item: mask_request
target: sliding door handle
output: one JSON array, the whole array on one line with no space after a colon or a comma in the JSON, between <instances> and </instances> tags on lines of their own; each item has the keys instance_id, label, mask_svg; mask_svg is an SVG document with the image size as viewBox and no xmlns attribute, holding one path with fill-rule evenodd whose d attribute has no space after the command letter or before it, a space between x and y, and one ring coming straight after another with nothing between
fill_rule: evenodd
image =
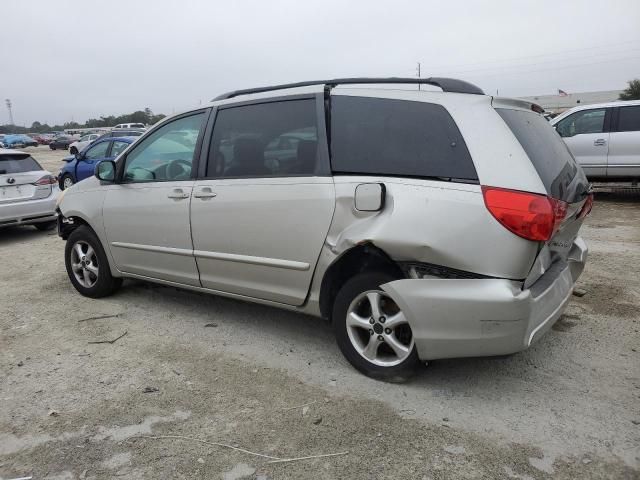
<instances>
[{"instance_id":1,"label":"sliding door handle","mask_svg":"<svg viewBox=\"0 0 640 480\"><path fill-rule=\"evenodd\" d=\"M194 192L194 197L203 199L216 197L216 193L215 193L208 187L204 187L199 191L195 193Z\"/></svg>"}]
</instances>

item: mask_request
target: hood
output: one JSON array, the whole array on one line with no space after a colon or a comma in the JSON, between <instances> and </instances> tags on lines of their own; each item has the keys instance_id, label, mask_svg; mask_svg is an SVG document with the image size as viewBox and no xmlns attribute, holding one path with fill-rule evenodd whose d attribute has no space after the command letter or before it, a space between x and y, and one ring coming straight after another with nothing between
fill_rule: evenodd
<instances>
[{"instance_id":1,"label":"hood","mask_svg":"<svg viewBox=\"0 0 640 480\"><path fill-rule=\"evenodd\" d=\"M87 178L80 181L69 188L69 193L79 193L101 187L101 182L93 175Z\"/></svg>"}]
</instances>

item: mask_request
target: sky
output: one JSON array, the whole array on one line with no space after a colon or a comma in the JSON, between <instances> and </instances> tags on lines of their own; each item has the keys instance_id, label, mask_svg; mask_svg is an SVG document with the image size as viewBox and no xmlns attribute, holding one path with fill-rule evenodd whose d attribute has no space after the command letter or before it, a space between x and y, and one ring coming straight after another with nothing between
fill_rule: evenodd
<instances>
[{"instance_id":1,"label":"sky","mask_svg":"<svg viewBox=\"0 0 640 480\"><path fill-rule=\"evenodd\" d=\"M169 114L203 104L224 91L296 81L353 76L417 76L417 62L421 63L421 76L451 76L475 83L488 93L512 96L555 94L559 88L569 93L623 89L629 79L640 78L640 0L539 0L535 1L327 0L179 0L2 0L2 27L0 31L0 124L10 122L4 99L11 99L15 124L30 126L33 121L53 124L127 113L149 107L156 113Z\"/></svg>"}]
</instances>

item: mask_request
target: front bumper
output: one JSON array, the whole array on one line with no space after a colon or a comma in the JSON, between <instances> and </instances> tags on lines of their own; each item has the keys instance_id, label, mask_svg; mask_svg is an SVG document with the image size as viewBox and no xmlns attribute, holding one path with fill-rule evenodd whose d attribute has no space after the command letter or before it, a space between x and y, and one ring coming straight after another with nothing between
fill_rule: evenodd
<instances>
[{"instance_id":1,"label":"front bumper","mask_svg":"<svg viewBox=\"0 0 640 480\"><path fill-rule=\"evenodd\" d=\"M588 252L585 242L578 236L573 245L566 262L557 262L528 289L523 289L523 283L504 279L402 279L381 286L400 307L407 317L413 333L419 357L423 360L448 358L501 355L513 353L526 349L543 335L559 318L570 299L576 280L583 271Z\"/></svg>"},{"instance_id":2,"label":"front bumper","mask_svg":"<svg viewBox=\"0 0 640 480\"><path fill-rule=\"evenodd\" d=\"M0 205L0 227L34 224L56 220L56 215L55 211L56 205L56 199L59 192L57 185L52 187L52 192L48 197L40 199Z\"/></svg>"}]
</instances>

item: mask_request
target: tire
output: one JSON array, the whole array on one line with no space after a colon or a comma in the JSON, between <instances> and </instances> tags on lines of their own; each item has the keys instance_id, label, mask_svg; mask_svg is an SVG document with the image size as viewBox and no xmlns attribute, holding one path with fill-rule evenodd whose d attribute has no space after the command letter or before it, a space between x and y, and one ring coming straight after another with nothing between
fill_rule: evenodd
<instances>
[{"instance_id":1,"label":"tire","mask_svg":"<svg viewBox=\"0 0 640 480\"><path fill-rule=\"evenodd\" d=\"M74 155L79 152L78 151L76 147L72 147L69 149L69 153L71 154L75 154Z\"/></svg>"},{"instance_id":2,"label":"tire","mask_svg":"<svg viewBox=\"0 0 640 480\"><path fill-rule=\"evenodd\" d=\"M56 149L55 145L50 144L49 146L51 150L56 150Z\"/></svg>"},{"instance_id":3,"label":"tire","mask_svg":"<svg viewBox=\"0 0 640 480\"><path fill-rule=\"evenodd\" d=\"M60 190L64 190L68 188L74 184L75 183L73 177L69 174L68 173L63 175L59 181L59 186Z\"/></svg>"},{"instance_id":4,"label":"tire","mask_svg":"<svg viewBox=\"0 0 640 480\"><path fill-rule=\"evenodd\" d=\"M394 275L380 272L358 274L346 282L339 291L334 302L332 316L334 331L339 348L350 363L358 370L369 377L390 382L404 382L412 376L420 363L411 330L400 309L379 286L397 279ZM381 315L371 324L371 319L375 316L371 301L372 297L377 299L377 307Z\"/></svg>"},{"instance_id":5,"label":"tire","mask_svg":"<svg viewBox=\"0 0 640 480\"><path fill-rule=\"evenodd\" d=\"M111 295L121 286L123 280L112 276L104 250L97 236L89 227L82 225L74 230L68 237L65 248L65 266L71 282L77 291L84 296L92 298L99 298Z\"/></svg>"},{"instance_id":6,"label":"tire","mask_svg":"<svg viewBox=\"0 0 640 480\"><path fill-rule=\"evenodd\" d=\"M40 231L47 231L51 230L56 227L56 222L55 220L53 221L38 223L34 224L33 226Z\"/></svg>"}]
</instances>

